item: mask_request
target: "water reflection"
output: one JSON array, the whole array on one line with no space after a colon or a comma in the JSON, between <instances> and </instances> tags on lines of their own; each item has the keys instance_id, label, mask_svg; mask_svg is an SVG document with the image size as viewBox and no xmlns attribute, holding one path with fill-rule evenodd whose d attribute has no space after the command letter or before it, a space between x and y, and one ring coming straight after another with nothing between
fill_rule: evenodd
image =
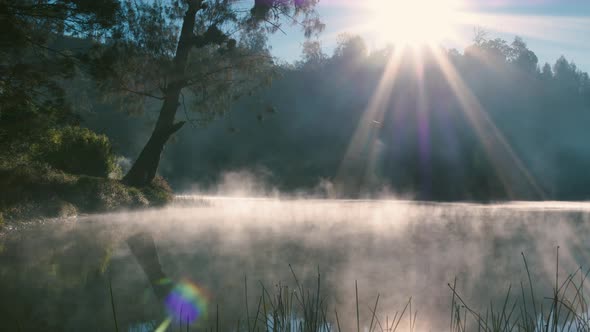
<instances>
[{"instance_id":1,"label":"water reflection","mask_svg":"<svg viewBox=\"0 0 590 332\"><path fill-rule=\"evenodd\" d=\"M396 201L341 201L319 200L233 199L185 196L175 206L162 210L82 217L72 222L33 225L10 233L0 239L0 313L3 323L29 331L115 330L114 307L118 329L125 330L153 329L171 316L170 325L185 330L187 317L191 329L209 327L223 331L252 328L256 320L260 329L273 309L272 302L286 289L293 303L295 317L304 317L299 301L304 297L322 300L314 309L335 324L335 311L344 330L356 329L357 314L355 280L358 284L359 319L366 327L378 324L372 312L378 295L378 323L383 327L407 308L398 330L407 330L417 310L416 331L449 329L452 293L447 285L457 278L456 291L472 308L484 310L490 303L503 304L509 285L513 286L512 297L520 298L520 283L528 280L521 253L526 254L534 290L546 310L551 305L542 297L551 297L556 275L556 246L560 246L558 279L562 281L571 273L590 264L587 236L590 226L588 205L581 203L518 203L498 205L431 204ZM320 267L320 296L315 295ZM178 292L173 299L167 298L175 288ZM411 296L411 309L406 307Z\"/></svg>"}]
</instances>

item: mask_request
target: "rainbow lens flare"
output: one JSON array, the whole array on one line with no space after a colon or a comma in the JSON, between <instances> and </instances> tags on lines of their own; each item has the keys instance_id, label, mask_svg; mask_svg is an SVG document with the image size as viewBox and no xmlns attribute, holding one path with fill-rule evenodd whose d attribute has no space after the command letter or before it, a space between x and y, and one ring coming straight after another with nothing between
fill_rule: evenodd
<instances>
[{"instance_id":1,"label":"rainbow lens flare","mask_svg":"<svg viewBox=\"0 0 590 332\"><path fill-rule=\"evenodd\" d=\"M177 283L165 300L165 306L171 319L176 321L180 321L184 323L191 324L195 322L207 313L207 296L203 289L187 280L182 280L181 282Z\"/></svg>"}]
</instances>

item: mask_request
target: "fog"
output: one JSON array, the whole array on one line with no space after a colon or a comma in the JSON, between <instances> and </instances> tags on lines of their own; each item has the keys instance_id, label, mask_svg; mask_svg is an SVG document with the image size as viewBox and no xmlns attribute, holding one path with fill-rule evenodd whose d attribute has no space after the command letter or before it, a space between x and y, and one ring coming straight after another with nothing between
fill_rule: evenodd
<instances>
[{"instance_id":1,"label":"fog","mask_svg":"<svg viewBox=\"0 0 590 332\"><path fill-rule=\"evenodd\" d=\"M340 35L332 54L325 54L318 34L324 27L314 8L318 0L275 1L255 0L253 8L242 7L242 1L56 1L0 1L1 24L9 33L2 35L0 87L0 331L155 331L190 330L268 332L279 319L313 327L278 328L272 332L383 331L464 331L590 331L586 276L590 275L590 149L590 76L567 54L544 64L519 36L507 41L475 28L473 42L461 50L430 46L383 45L369 48L361 36ZM283 32L280 26L285 18L305 31L300 60L290 64L271 56L270 32ZM75 217L36 220L49 214Z\"/></svg>"},{"instance_id":2,"label":"fog","mask_svg":"<svg viewBox=\"0 0 590 332\"><path fill-rule=\"evenodd\" d=\"M159 210L87 216L59 223L31 224L0 238L1 311L26 329L72 330L113 329L109 290L110 279L120 327L160 319L158 302L145 275L125 241L134 234L147 233L153 236L164 273L174 281L189 279L208 293L209 317L219 308L223 331L235 329L237 319L245 323L244 280L246 276L249 289L250 315L254 316L263 283L270 292L279 284L297 288L291 268L303 286L315 292L319 268L322 296L326 297L328 319L334 322L334 311L338 311L340 324L350 329L356 325L355 280L358 284L360 320L367 326L372 317L371 310L379 293L378 318L384 321L401 312L411 296L418 331L449 329L452 292L447 284L456 282L456 291L470 307L483 312L492 302L500 308L510 285L515 300L520 299L520 282L528 288L528 280L521 252L526 256L539 306L548 308L556 275L556 250L559 245L559 277L561 281L581 267L584 272L590 262L588 243L590 203L547 202L543 203L516 202L508 204L424 203L392 199L359 200L300 199L289 197L240 197L233 194L224 196L180 195L171 207ZM408 312L399 328L408 329ZM211 326L211 321L203 318L202 325Z\"/></svg>"}]
</instances>

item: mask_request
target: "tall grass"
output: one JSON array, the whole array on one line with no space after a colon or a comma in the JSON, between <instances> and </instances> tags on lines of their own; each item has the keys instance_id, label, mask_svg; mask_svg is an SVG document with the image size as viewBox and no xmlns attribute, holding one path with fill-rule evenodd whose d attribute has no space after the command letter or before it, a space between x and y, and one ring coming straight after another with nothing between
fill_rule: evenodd
<instances>
[{"instance_id":1,"label":"tall grass","mask_svg":"<svg viewBox=\"0 0 590 332\"><path fill-rule=\"evenodd\" d=\"M456 284L449 284L452 293L450 330L454 332L473 331L498 332L556 332L579 331L590 331L590 314L588 308L588 299L584 292L584 283L590 273L590 269L584 272L581 267L562 281L559 280L559 247L557 247L555 281L550 297L540 297L534 291L533 281L525 255L522 253L523 262L526 270L528 286L520 281L520 296L511 300L512 285L508 288L503 305L499 308L494 308L493 303L482 313L471 308L456 291Z\"/></svg>"},{"instance_id":2,"label":"tall grass","mask_svg":"<svg viewBox=\"0 0 590 332\"><path fill-rule=\"evenodd\" d=\"M358 285L355 280L355 308L356 318L354 326L343 326L337 308L329 309L326 296L321 289L321 275L318 267L317 280L313 289L304 288L290 264L289 266L294 282L294 288L279 283L274 289L269 289L260 281L255 309L249 301L248 279L244 278L245 318L236 318L233 324L227 321L220 322L220 314L218 304L213 320L197 327L179 325L176 329L169 327L161 330L174 331L193 331L271 332L335 332L354 331L373 332L422 331L416 310L410 297L401 311L396 312L391 319L388 313L384 313L379 306L380 295L378 294L373 305L366 307L370 315L370 321L360 321L362 307L359 303ZM428 330L458 332L472 331L495 332L559 332L590 331L590 315L587 296L584 291L585 281L590 273L590 269L583 271L581 267L562 280L559 279L559 246L557 250L553 289L547 292L550 297L540 297L534 290L534 284L526 257L521 253L527 278L525 282L520 281L518 293L510 285L500 306L490 303L484 311L479 311L468 304L457 290L457 279L448 284L450 291L450 325ZM109 287L115 330L119 331L112 288L109 281Z\"/></svg>"}]
</instances>

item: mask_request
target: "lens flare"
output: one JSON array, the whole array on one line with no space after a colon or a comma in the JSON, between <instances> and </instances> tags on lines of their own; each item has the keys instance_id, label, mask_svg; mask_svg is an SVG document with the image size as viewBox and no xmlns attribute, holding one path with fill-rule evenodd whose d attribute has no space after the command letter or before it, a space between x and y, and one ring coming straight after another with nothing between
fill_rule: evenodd
<instances>
[{"instance_id":1,"label":"lens flare","mask_svg":"<svg viewBox=\"0 0 590 332\"><path fill-rule=\"evenodd\" d=\"M166 298L165 301L165 306L171 319L189 324L193 324L207 313L207 304L208 300L205 291L193 283L187 280L182 280L181 282L177 283Z\"/></svg>"}]
</instances>

